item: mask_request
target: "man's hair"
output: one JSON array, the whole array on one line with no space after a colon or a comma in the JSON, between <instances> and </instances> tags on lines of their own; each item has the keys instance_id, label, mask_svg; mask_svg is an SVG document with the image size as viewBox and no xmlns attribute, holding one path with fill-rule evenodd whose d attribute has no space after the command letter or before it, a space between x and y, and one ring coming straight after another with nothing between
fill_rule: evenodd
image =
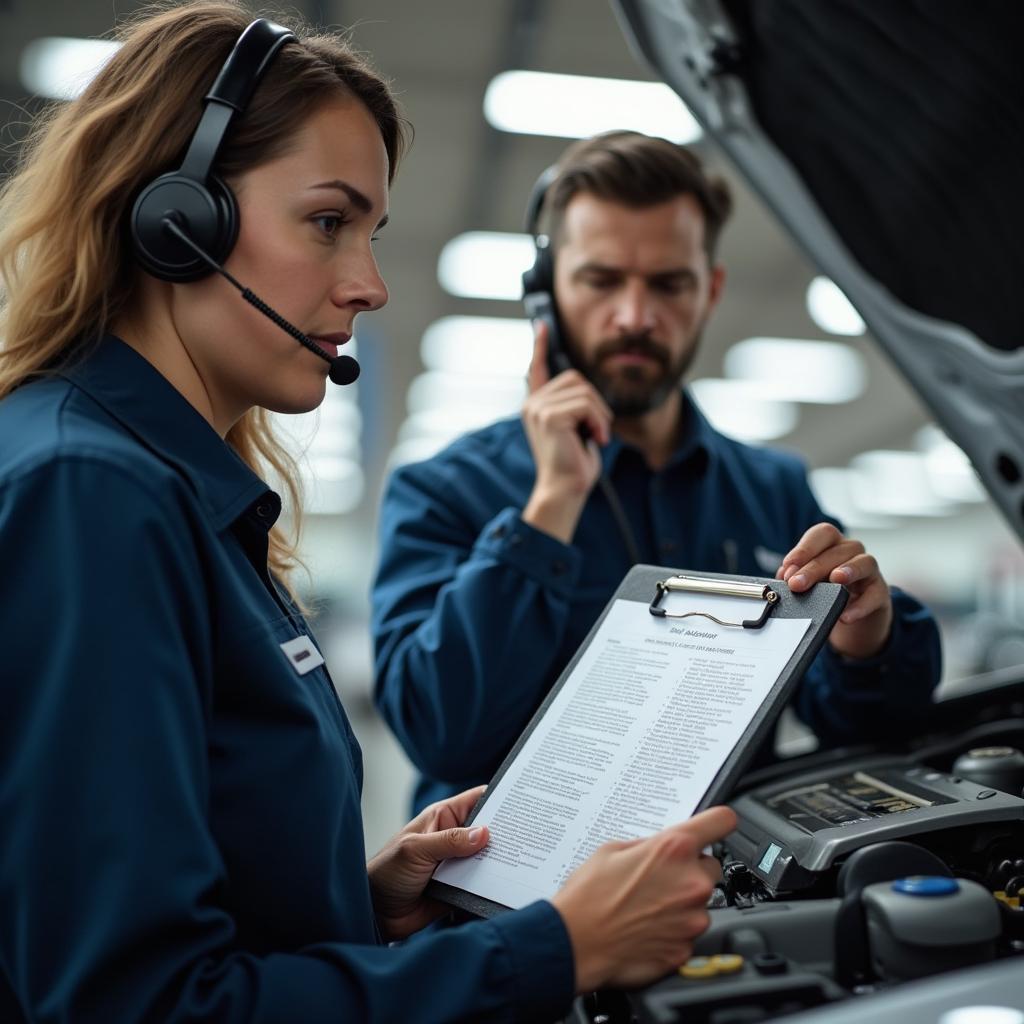
<instances>
[{"instance_id":1,"label":"man's hair","mask_svg":"<svg viewBox=\"0 0 1024 1024\"><path fill-rule=\"evenodd\" d=\"M704 245L709 261L713 262L720 232L732 210L732 195L724 178L708 173L697 155L691 150L663 139L634 132L619 131L602 134L574 144L567 149L556 166L557 173L544 198L544 215L548 232L556 248L566 209L576 194L585 193L633 208L645 208L688 194L694 196L705 216Z\"/></svg>"}]
</instances>

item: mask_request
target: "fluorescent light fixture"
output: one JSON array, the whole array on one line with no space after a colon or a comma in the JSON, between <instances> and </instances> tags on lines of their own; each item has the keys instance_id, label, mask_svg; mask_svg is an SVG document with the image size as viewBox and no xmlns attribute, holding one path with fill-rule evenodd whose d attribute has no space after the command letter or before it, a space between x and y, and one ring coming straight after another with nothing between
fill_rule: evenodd
<instances>
[{"instance_id":1,"label":"fluorescent light fixture","mask_svg":"<svg viewBox=\"0 0 1024 1024\"><path fill-rule=\"evenodd\" d=\"M701 129L687 107L667 85L660 83L515 70L502 72L489 83L484 98L484 115L493 127L508 132L568 138L586 138L608 130L629 129L666 138L677 143L688 143L700 138Z\"/></svg>"},{"instance_id":2,"label":"fluorescent light fixture","mask_svg":"<svg viewBox=\"0 0 1024 1024\"><path fill-rule=\"evenodd\" d=\"M359 458L362 421L360 412L351 393L340 394L333 388L328 391L324 401L319 408L305 414L273 414L275 429L295 457L336 456Z\"/></svg>"},{"instance_id":3,"label":"fluorescent light fixture","mask_svg":"<svg viewBox=\"0 0 1024 1024\"><path fill-rule=\"evenodd\" d=\"M477 405L454 408L436 407L412 414L403 423L398 434L398 441L402 442L420 437L428 437L441 439L447 443L466 433L486 426L495 421L496 417L493 409L486 406ZM518 408L512 412L518 413Z\"/></svg>"},{"instance_id":4,"label":"fluorescent light fixture","mask_svg":"<svg viewBox=\"0 0 1024 1024\"><path fill-rule=\"evenodd\" d=\"M480 374L524 378L527 372L533 347L533 332L528 320L493 317L449 316L437 320L426 329L421 342L421 356L426 369L455 373Z\"/></svg>"},{"instance_id":5,"label":"fluorescent light fixture","mask_svg":"<svg viewBox=\"0 0 1024 1024\"><path fill-rule=\"evenodd\" d=\"M987 500L987 494L966 454L935 425L928 425L916 433L915 445L923 455L930 486L937 495L944 500L968 503L979 503Z\"/></svg>"},{"instance_id":6,"label":"fluorescent light fixture","mask_svg":"<svg viewBox=\"0 0 1024 1024\"><path fill-rule=\"evenodd\" d=\"M797 406L791 402L771 400L765 397L758 383L743 381L704 378L691 382L690 388L699 406L714 427L727 435L742 441L753 442L773 440L790 433L795 427L799 418Z\"/></svg>"},{"instance_id":7,"label":"fluorescent light fixture","mask_svg":"<svg viewBox=\"0 0 1024 1024\"><path fill-rule=\"evenodd\" d=\"M19 70L22 84L34 93L51 99L70 100L78 96L119 48L121 44L113 41L62 37L43 37L30 42L22 53Z\"/></svg>"},{"instance_id":8,"label":"fluorescent light fixture","mask_svg":"<svg viewBox=\"0 0 1024 1024\"><path fill-rule=\"evenodd\" d=\"M426 460L438 453L449 443L448 439L438 436L420 436L397 443L390 453L387 464L388 470L410 463Z\"/></svg>"},{"instance_id":9,"label":"fluorescent light fixture","mask_svg":"<svg viewBox=\"0 0 1024 1024\"><path fill-rule=\"evenodd\" d=\"M461 297L504 300L519 300L522 296L521 274L533 264L535 256L534 240L527 234L474 231L460 234L445 244L440 255L437 269L439 284L450 294Z\"/></svg>"},{"instance_id":10,"label":"fluorescent light fixture","mask_svg":"<svg viewBox=\"0 0 1024 1024\"><path fill-rule=\"evenodd\" d=\"M738 342L727 351L724 362L725 375L730 379L757 382L763 397L783 401L829 404L847 402L859 397L865 390L867 376L864 361L860 354L846 344L838 342L780 338L756 337Z\"/></svg>"},{"instance_id":11,"label":"fluorescent light fixture","mask_svg":"<svg viewBox=\"0 0 1024 1024\"><path fill-rule=\"evenodd\" d=\"M487 416L486 422L518 413L526 396L526 384L523 378L476 375L434 371L417 376L410 385L407 397L407 410L411 416L436 410L446 410L457 416L462 409L482 410Z\"/></svg>"},{"instance_id":12,"label":"fluorescent light fixture","mask_svg":"<svg viewBox=\"0 0 1024 1024\"><path fill-rule=\"evenodd\" d=\"M860 335L866 332L866 325L847 298L834 282L827 278L818 276L812 280L807 290L806 303L810 317L820 328L833 334L850 336Z\"/></svg>"},{"instance_id":13,"label":"fluorescent light fixture","mask_svg":"<svg viewBox=\"0 0 1024 1024\"><path fill-rule=\"evenodd\" d=\"M365 492L365 484L363 470L358 462L350 458L335 456L315 456L300 465L305 496L305 510L311 514L338 515L351 511L358 506Z\"/></svg>"},{"instance_id":14,"label":"fluorescent light fixture","mask_svg":"<svg viewBox=\"0 0 1024 1024\"><path fill-rule=\"evenodd\" d=\"M859 506L853 496L851 482L853 473L849 468L824 467L809 472L810 486L823 511L838 518L846 529L882 529L895 527L898 521L892 517L883 516L866 511Z\"/></svg>"},{"instance_id":15,"label":"fluorescent light fixture","mask_svg":"<svg viewBox=\"0 0 1024 1024\"><path fill-rule=\"evenodd\" d=\"M272 414L276 431L297 462L304 493L304 510L311 514L334 515L343 514L357 507L365 492L364 474L360 464L362 417L357 405L357 384L341 390L329 384L324 400L318 408L302 415ZM354 346L350 341L346 349L351 352Z\"/></svg>"},{"instance_id":16,"label":"fluorescent light fixture","mask_svg":"<svg viewBox=\"0 0 1024 1024\"><path fill-rule=\"evenodd\" d=\"M850 482L852 498L859 508L866 512L884 515L933 517L947 515L952 509L951 503L937 494L932 488L923 454L911 451L876 450L858 454L849 462L852 473Z\"/></svg>"},{"instance_id":17,"label":"fluorescent light fixture","mask_svg":"<svg viewBox=\"0 0 1024 1024\"><path fill-rule=\"evenodd\" d=\"M946 1011L938 1019L938 1024L1024 1024L1024 1011L1013 1007L996 1005L967 1005Z\"/></svg>"}]
</instances>

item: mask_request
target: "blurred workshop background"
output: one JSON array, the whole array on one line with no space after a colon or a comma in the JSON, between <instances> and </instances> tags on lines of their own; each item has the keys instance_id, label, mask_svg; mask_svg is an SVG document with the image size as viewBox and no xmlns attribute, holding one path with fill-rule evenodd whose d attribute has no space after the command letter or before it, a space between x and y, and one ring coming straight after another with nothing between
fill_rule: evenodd
<instances>
[{"instance_id":1,"label":"blurred workshop background","mask_svg":"<svg viewBox=\"0 0 1024 1024\"><path fill-rule=\"evenodd\" d=\"M720 247L729 282L692 374L696 399L716 426L740 439L794 449L808 461L820 501L876 554L887 578L930 603L944 628L946 684L1024 664L1024 561L1019 544L989 502L961 451L948 441L872 341L860 319L831 282L821 277L702 134L680 101L632 56L609 3L588 0L326 0L259 9L288 24L290 15L351 31L353 40L395 84L416 137L392 191L391 221L376 248L392 297L385 310L359 319L356 342L363 375L352 388L330 389L321 411L282 423L303 455L308 505L303 550L311 574L304 590L317 609L316 631L365 752L367 844L372 851L405 820L412 771L373 709L367 594L376 559L375 515L383 483L392 466L428 456L465 430L519 411L532 338L519 301L519 274L531 258L530 240L521 233L525 201L534 180L571 139L614 128L633 128L692 143L736 185L737 210ZM117 20L143 6L127 0L0 0L0 174L10 169L31 112L73 94L113 45L103 41Z\"/></svg>"}]
</instances>

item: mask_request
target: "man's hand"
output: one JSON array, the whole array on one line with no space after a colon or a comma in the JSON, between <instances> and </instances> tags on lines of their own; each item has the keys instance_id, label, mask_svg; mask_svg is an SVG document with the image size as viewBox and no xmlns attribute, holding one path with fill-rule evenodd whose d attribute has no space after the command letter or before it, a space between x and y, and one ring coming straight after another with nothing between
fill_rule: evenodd
<instances>
[{"instance_id":1,"label":"man's hand","mask_svg":"<svg viewBox=\"0 0 1024 1024\"><path fill-rule=\"evenodd\" d=\"M522 418L536 467L535 485L522 515L523 520L566 543L571 541L585 502L601 471L601 460L597 445L606 445L611 437L612 412L593 385L576 370L570 368L551 379L547 364L547 327L540 323L536 331L535 346L528 376L529 395L523 407ZM578 428L584 424L595 444L581 441Z\"/></svg>"},{"instance_id":2,"label":"man's hand","mask_svg":"<svg viewBox=\"0 0 1024 1024\"><path fill-rule=\"evenodd\" d=\"M891 632L893 617L891 596L874 557L866 553L862 543L845 537L832 524L820 523L808 529L796 546L786 555L776 575L789 584L791 590L796 593L804 592L817 582L826 581L846 585L852 596L829 636L830 646L839 653L850 658L867 658L879 653L887 642Z\"/></svg>"},{"instance_id":3,"label":"man's hand","mask_svg":"<svg viewBox=\"0 0 1024 1024\"><path fill-rule=\"evenodd\" d=\"M423 898L423 890L438 864L447 858L471 856L485 847L489 837L487 827L467 828L460 827L486 787L479 786L428 806L396 835L370 861L367 867L373 903L378 923L386 942L401 939L419 930L444 913L446 908L435 901Z\"/></svg>"}]
</instances>

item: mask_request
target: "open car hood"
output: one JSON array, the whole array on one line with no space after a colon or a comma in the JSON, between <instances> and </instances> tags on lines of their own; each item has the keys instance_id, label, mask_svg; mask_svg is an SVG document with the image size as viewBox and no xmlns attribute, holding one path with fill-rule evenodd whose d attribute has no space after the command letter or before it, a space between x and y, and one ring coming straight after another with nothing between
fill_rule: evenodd
<instances>
[{"instance_id":1,"label":"open car hood","mask_svg":"<svg viewBox=\"0 0 1024 1024\"><path fill-rule=\"evenodd\" d=\"M1003 0L829 0L612 0L629 39L664 81L673 88L810 257L846 294L877 339L953 441L965 451L990 494L1020 537L1024 538L1024 296L1019 255L1024 233L1024 66L1018 53L1024 33L1024 5Z\"/></svg>"}]
</instances>

